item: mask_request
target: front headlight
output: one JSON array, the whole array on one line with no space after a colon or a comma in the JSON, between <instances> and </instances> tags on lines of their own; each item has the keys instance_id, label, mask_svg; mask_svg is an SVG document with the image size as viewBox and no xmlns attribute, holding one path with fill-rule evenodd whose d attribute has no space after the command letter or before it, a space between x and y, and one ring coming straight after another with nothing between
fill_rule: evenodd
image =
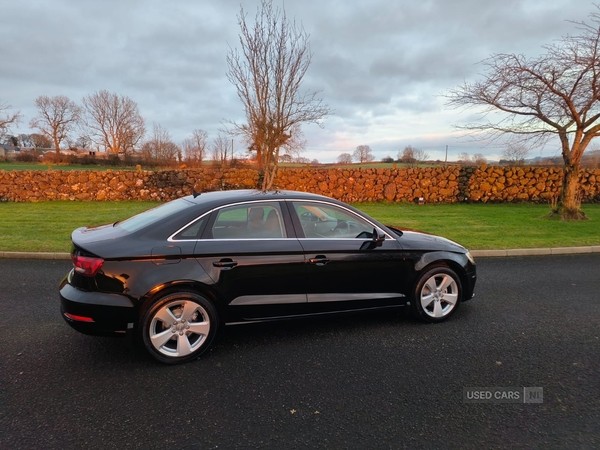
<instances>
[{"instance_id":1,"label":"front headlight","mask_svg":"<svg viewBox=\"0 0 600 450\"><path fill-rule=\"evenodd\" d=\"M467 251L466 254L466 256L471 264L475 265L475 261L473 257L469 251Z\"/></svg>"}]
</instances>

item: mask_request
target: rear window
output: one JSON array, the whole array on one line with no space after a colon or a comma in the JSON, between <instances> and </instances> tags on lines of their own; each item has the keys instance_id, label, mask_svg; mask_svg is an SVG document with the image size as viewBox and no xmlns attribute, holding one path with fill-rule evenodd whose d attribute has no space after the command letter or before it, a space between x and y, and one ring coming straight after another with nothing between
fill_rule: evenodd
<instances>
[{"instance_id":1,"label":"rear window","mask_svg":"<svg viewBox=\"0 0 600 450\"><path fill-rule=\"evenodd\" d=\"M123 221L119 222L116 226L128 232L134 232L154 223L164 218L190 207L194 205L194 204L182 198L180 198L148 210L133 216Z\"/></svg>"}]
</instances>

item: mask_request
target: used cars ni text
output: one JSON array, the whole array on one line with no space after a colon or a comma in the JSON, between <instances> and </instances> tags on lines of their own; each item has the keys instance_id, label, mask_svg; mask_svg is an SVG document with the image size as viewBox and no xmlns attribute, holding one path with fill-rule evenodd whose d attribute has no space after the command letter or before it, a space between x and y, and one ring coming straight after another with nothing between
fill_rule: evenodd
<instances>
[{"instance_id":1,"label":"used cars ni text","mask_svg":"<svg viewBox=\"0 0 600 450\"><path fill-rule=\"evenodd\" d=\"M385 226L351 206L327 197L303 192L236 190L195 194L166 203L122 221L102 226L79 228L72 233L72 269L61 282L59 289L62 315L70 326L83 333L95 335L130 335L139 339L152 356L164 363L182 363L196 358L209 348L220 328L228 324L314 316L323 314L408 306L415 317L428 322L441 322L455 312L461 303L472 298L476 279L475 263L469 252L459 244L437 236Z\"/></svg>"}]
</instances>

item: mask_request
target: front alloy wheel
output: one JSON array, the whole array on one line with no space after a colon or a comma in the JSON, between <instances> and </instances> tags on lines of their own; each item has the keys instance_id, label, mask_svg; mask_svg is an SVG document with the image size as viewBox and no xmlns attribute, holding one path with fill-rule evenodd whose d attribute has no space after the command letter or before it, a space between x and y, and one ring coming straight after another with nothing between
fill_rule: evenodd
<instances>
[{"instance_id":1,"label":"front alloy wheel","mask_svg":"<svg viewBox=\"0 0 600 450\"><path fill-rule=\"evenodd\" d=\"M158 360L164 363L173 364L187 362L196 358L209 347L215 335L217 326L217 316L215 308L207 299L191 292L181 292L165 296L155 302L143 316L142 324L143 342L148 351Z\"/></svg>"},{"instance_id":2,"label":"front alloy wheel","mask_svg":"<svg viewBox=\"0 0 600 450\"><path fill-rule=\"evenodd\" d=\"M458 307L460 303L462 290L460 279L454 271L447 267L443 266L439 266L429 270L420 277L415 290L412 305L413 315L417 318L429 322L441 322L450 316Z\"/></svg>"}]
</instances>

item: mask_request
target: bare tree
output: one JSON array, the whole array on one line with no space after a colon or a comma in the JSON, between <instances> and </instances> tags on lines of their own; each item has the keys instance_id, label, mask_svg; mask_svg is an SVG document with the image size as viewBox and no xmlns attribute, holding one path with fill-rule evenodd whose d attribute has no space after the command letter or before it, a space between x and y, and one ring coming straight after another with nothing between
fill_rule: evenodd
<instances>
[{"instance_id":1,"label":"bare tree","mask_svg":"<svg viewBox=\"0 0 600 450\"><path fill-rule=\"evenodd\" d=\"M91 148L92 142L88 135L83 134L83 135L78 136L72 143L74 147L78 148L85 149Z\"/></svg>"},{"instance_id":2,"label":"bare tree","mask_svg":"<svg viewBox=\"0 0 600 450\"><path fill-rule=\"evenodd\" d=\"M287 154L280 155L279 160L280 163L292 163L293 159L292 155L285 153Z\"/></svg>"},{"instance_id":3,"label":"bare tree","mask_svg":"<svg viewBox=\"0 0 600 450\"><path fill-rule=\"evenodd\" d=\"M563 160L563 182L560 197L554 212L564 219L586 219L578 201L580 162L584 152L593 139L600 134L600 13L594 12L589 15L590 22L571 22L576 25L577 34L565 36L554 43L543 47L546 53L538 57L532 58L516 54L497 54L482 62L485 69L483 80L471 83L467 82L448 93L449 105L455 107L472 107L483 108L484 112L500 113L498 120L496 114L486 115L488 122L471 124L462 128L476 133L485 132L492 138L509 133L519 138L522 143L533 140L536 145L557 138L560 142Z\"/></svg>"},{"instance_id":4,"label":"bare tree","mask_svg":"<svg viewBox=\"0 0 600 450\"><path fill-rule=\"evenodd\" d=\"M475 153L472 158L472 162L476 165L479 165L487 163L487 159L484 155L480 153Z\"/></svg>"},{"instance_id":5,"label":"bare tree","mask_svg":"<svg viewBox=\"0 0 600 450\"><path fill-rule=\"evenodd\" d=\"M337 161L340 164L351 164L352 162L352 155L348 153L343 153L338 156Z\"/></svg>"},{"instance_id":6,"label":"bare tree","mask_svg":"<svg viewBox=\"0 0 600 450\"><path fill-rule=\"evenodd\" d=\"M263 170L263 189L271 189L276 174L280 150L291 139L294 128L304 123L315 123L321 125L320 121L329 114L329 109L317 96L317 92L300 92L301 85L311 61L311 55L308 42L308 35L302 27L288 21L285 11L273 7L271 0L263 0L257 11L253 27L248 25L246 12L241 8L238 20L241 31L239 37L241 53L231 48L227 56L229 69L227 74L228 78L236 87L238 95L245 107L247 124L233 123L235 133L242 135L248 144L251 151L256 152L259 167Z\"/></svg>"},{"instance_id":7,"label":"bare tree","mask_svg":"<svg viewBox=\"0 0 600 450\"><path fill-rule=\"evenodd\" d=\"M300 153L305 149L307 141L304 138L304 134L302 130L300 124L296 124L291 127L290 133L290 137L283 146L281 150L292 157L292 159L300 157Z\"/></svg>"},{"instance_id":8,"label":"bare tree","mask_svg":"<svg viewBox=\"0 0 600 450\"><path fill-rule=\"evenodd\" d=\"M88 134L92 141L114 155L121 153L125 154L136 147L145 134L144 120L139 113L137 103L127 97L102 90L83 98L83 103L85 112L84 117L85 124L89 132Z\"/></svg>"},{"instance_id":9,"label":"bare tree","mask_svg":"<svg viewBox=\"0 0 600 450\"><path fill-rule=\"evenodd\" d=\"M38 114L30 122L30 127L38 129L40 133L52 140L56 153L60 154L60 144L68 137L80 120L81 110L77 104L64 95L59 95L52 97L43 95L36 98L35 102L38 109Z\"/></svg>"},{"instance_id":10,"label":"bare tree","mask_svg":"<svg viewBox=\"0 0 600 450\"><path fill-rule=\"evenodd\" d=\"M196 129L193 132L191 137L185 139L182 146L185 156L185 160L193 164L201 165L206 153L208 145L208 134L205 130Z\"/></svg>"},{"instance_id":11,"label":"bare tree","mask_svg":"<svg viewBox=\"0 0 600 450\"><path fill-rule=\"evenodd\" d=\"M463 153L458 154L457 158L457 162L463 164L469 164L473 162L471 155L465 152L461 152Z\"/></svg>"},{"instance_id":12,"label":"bare tree","mask_svg":"<svg viewBox=\"0 0 600 450\"><path fill-rule=\"evenodd\" d=\"M521 143L509 143L502 152L502 156L504 160L508 161L508 164L515 166L524 165L526 159L529 153L528 147Z\"/></svg>"},{"instance_id":13,"label":"bare tree","mask_svg":"<svg viewBox=\"0 0 600 450\"><path fill-rule=\"evenodd\" d=\"M415 161L414 149L411 145L407 145L402 151L398 153L398 160L403 163L411 165L413 165Z\"/></svg>"},{"instance_id":14,"label":"bare tree","mask_svg":"<svg viewBox=\"0 0 600 450\"><path fill-rule=\"evenodd\" d=\"M421 149L415 148L413 153L416 163L423 163L428 160L430 156L425 150Z\"/></svg>"},{"instance_id":15,"label":"bare tree","mask_svg":"<svg viewBox=\"0 0 600 450\"><path fill-rule=\"evenodd\" d=\"M19 111L13 112L8 112L13 106L0 102L0 137L9 132L10 126L19 122L22 116Z\"/></svg>"},{"instance_id":16,"label":"bare tree","mask_svg":"<svg viewBox=\"0 0 600 450\"><path fill-rule=\"evenodd\" d=\"M34 147L47 149L51 148L52 144L52 143L51 139L46 136L36 133L32 133L30 136Z\"/></svg>"},{"instance_id":17,"label":"bare tree","mask_svg":"<svg viewBox=\"0 0 600 450\"><path fill-rule=\"evenodd\" d=\"M153 132L151 138L142 145L142 156L147 160L163 163L172 163L177 160L179 153L179 149L177 145L173 143L169 132L159 124L155 123L153 126Z\"/></svg>"},{"instance_id":18,"label":"bare tree","mask_svg":"<svg viewBox=\"0 0 600 450\"><path fill-rule=\"evenodd\" d=\"M231 141L227 138L220 134L215 138L214 138L211 146L212 156L214 163L222 166L226 166L228 159L232 159L233 155L233 145Z\"/></svg>"},{"instance_id":19,"label":"bare tree","mask_svg":"<svg viewBox=\"0 0 600 450\"><path fill-rule=\"evenodd\" d=\"M425 150L412 147L411 145L407 145L401 153L399 151L398 157L399 161L409 165L414 166L425 161L429 158L429 154Z\"/></svg>"},{"instance_id":20,"label":"bare tree","mask_svg":"<svg viewBox=\"0 0 600 450\"><path fill-rule=\"evenodd\" d=\"M359 145L354 151L352 156L354 160L361 163L370 162L374 160L370 146L366 145Z\"/></svg>"}]
</instances>

